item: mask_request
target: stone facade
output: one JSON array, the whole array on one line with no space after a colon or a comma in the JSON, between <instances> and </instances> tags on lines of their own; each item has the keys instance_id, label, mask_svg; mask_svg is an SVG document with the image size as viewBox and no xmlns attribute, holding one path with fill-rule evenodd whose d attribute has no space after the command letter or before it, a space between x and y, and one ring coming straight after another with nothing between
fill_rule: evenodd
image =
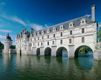
<instances>
[{"instance_id":1,"label":"stone facade","mask_svg":"<svg viewBox=\"0 0 101 80\"><path fill-rule=\"evenodd\" d=\"M93 52L94 53L96 49L95 46L96 46L97 38L97 23L95 19L95 7L93 4L92 9L92 13L91 15L93 16L87 15L86 15L82 17L81 17L68 21L54 25L46 29L44 29L37 31L33 31L29 32L25 29L19 34L17 35L16 44L16 48L17 54L28 55L30 54L35 55L42 55L42 56L47 54L53 56L57 56L57 55L59 51L57 50L63 51L61 50L66 50L69 58L74 58L75 54L75 52L79 46L85 45L91 48ZM95 54L94 56L96 56Z\"/></svg>"}]
</instances>

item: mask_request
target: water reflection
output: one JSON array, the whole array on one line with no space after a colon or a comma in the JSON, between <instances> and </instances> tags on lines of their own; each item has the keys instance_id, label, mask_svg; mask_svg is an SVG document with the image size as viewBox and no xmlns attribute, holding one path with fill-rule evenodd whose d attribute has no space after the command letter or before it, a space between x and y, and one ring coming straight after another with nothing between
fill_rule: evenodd
<instances>
[{"instance_id":1,"label":"water reflection","mask_svg":"<svg viewBox=\"0 0 101 80\"><path fill-rule=\"evenodd\" d=\"M10 80L41 80L39 79L44 80L96 80L101 79L101 67L100 69L101 65L101 62L98 62L94 61L92 57L80 57L77 59L72 59L57 57L59 58L53 57L48 57L32 56L27 56L11 55L2 55L2 57L0 57L0 60L3 59L3 63L2 65L6 67L4 67L0 66L0 68L1 69L4 70L3 74L2 72L0 69L0 78L0 79L7 80L7 79ZM8 75L8 77L7 78L3 76L5 76ZM1 75L1 72L2 74L4 75Z\"/></svg>"},{"instance_id":2,"label":"water reflection","mask_svg":"<svg viewBox=\"0 0 101 80\"><path fill-rule=\"evenodd\" d=\"M85 57L87 58L83 57L79 57L79 58L75 60L76 64L80 67L78 68L85 69L91 69L93 65L93 58L91 57Z\"/></svg>"}]
</instances>

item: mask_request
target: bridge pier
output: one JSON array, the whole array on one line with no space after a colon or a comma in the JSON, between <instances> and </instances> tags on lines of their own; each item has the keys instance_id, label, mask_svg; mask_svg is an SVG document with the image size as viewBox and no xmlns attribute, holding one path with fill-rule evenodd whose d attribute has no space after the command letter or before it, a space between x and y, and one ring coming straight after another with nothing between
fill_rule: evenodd
<instances>
[{"instance_id":1,"label":"bridge pier","mask_svg":"<svg viewBox=\"0 0 101 80\"><path fill-rule=\"evenodd\" d=\"M74 46L72 45L69 46L69 50L68 57L70 58L74 58Z\"/></svg>"},{"instance_id":2,"label":"bridge pier","mask_svg":"<svg viewBox=\"0 0 101 80\"><path fill-rule=\"evenodd\" d=\"M94 53L94 59L97 60L101 60L101 50L95 50Z\"/></svg>"},{"instance_id":3,"label":"bridge pier","mask_svg":"<svg viewBox=\"0 0 101 80\"><path fill-rule=\"evenodd\" d=\"M35 55L36 55L36 49L37 48L33 47L32 54Z\"/></svg>"},{"instance_id":4,"label":"bridge pier","mask_svg":"<svg viewBox=\"0 0 101 80\"><path fill-rule=\"evenodd\" d=\"M56 47L54 47L56 46L52 47L51 54L51 56L56 56Z\"/></svg>"},{"instance_id":5,"label":"bridge pier","mask_svg":"<svg viewBox=\"0 0 101 80\"><path fill-rule=\"evenodd\" d=\"M40 56L44 56L45 53L44 52L45 50L42 46L40 49Z\"/></svg>"}]
</instances>

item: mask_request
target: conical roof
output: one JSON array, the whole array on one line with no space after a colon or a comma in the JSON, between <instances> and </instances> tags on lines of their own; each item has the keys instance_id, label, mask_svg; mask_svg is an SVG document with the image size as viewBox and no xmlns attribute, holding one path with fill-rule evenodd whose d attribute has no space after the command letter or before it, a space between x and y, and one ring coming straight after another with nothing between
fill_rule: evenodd
<instances>
[{"instance_id":1,"label":"conical roof","mask_svg":"<svg viewBox=\"0 0 101 80\"><path fill-rule=\"evenodd\" d=\"M12 41L11 36L8 35L10 34L7 34L6 39Z\"/></svg>"}]
</instances>

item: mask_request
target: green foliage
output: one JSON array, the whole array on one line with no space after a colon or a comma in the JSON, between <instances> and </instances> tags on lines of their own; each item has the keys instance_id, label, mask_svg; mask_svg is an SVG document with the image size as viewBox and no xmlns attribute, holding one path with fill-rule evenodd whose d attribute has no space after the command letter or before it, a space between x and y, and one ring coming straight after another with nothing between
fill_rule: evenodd
<instances>
[{"instance_id":1,"label":"green foliage","mask_svg":"<svg viewBox=\"0 0 101 80\"><path fill-rule=\"evenodd\" d=\"M80 48L79 51L80 54L87 54L90 50L90 48L86 46L84 46Z\"/></svg>"},{"instance_id":2,"label":"green foliage","mask_svg":"<svg viewBox=\"0 0 101 80\"><path fill-rule=\"evenodd\" d=\"M99 42L101 42L101 29L97 31L99 32L97 33L98 35L97 34Z\"/></svg>"},{"instance_id":3,"label":"green foliage","mask_svg":"<svg viewBox=\"0 0 101 80\"><path fill-rule=\"evenodd\" d=\"M15 49L15 45L12 45L11 44L10 49Z\"/></svg>"},{"instance_id":4,"label":"green foliage","mask_svg":"<svg viewBox=\"0 0 101 80\"><path fill-rule=\"evenodd\" d=\"M3 43L0 42L0 50L4 49L4 47Z\"/></svg>"}]
</instances>

